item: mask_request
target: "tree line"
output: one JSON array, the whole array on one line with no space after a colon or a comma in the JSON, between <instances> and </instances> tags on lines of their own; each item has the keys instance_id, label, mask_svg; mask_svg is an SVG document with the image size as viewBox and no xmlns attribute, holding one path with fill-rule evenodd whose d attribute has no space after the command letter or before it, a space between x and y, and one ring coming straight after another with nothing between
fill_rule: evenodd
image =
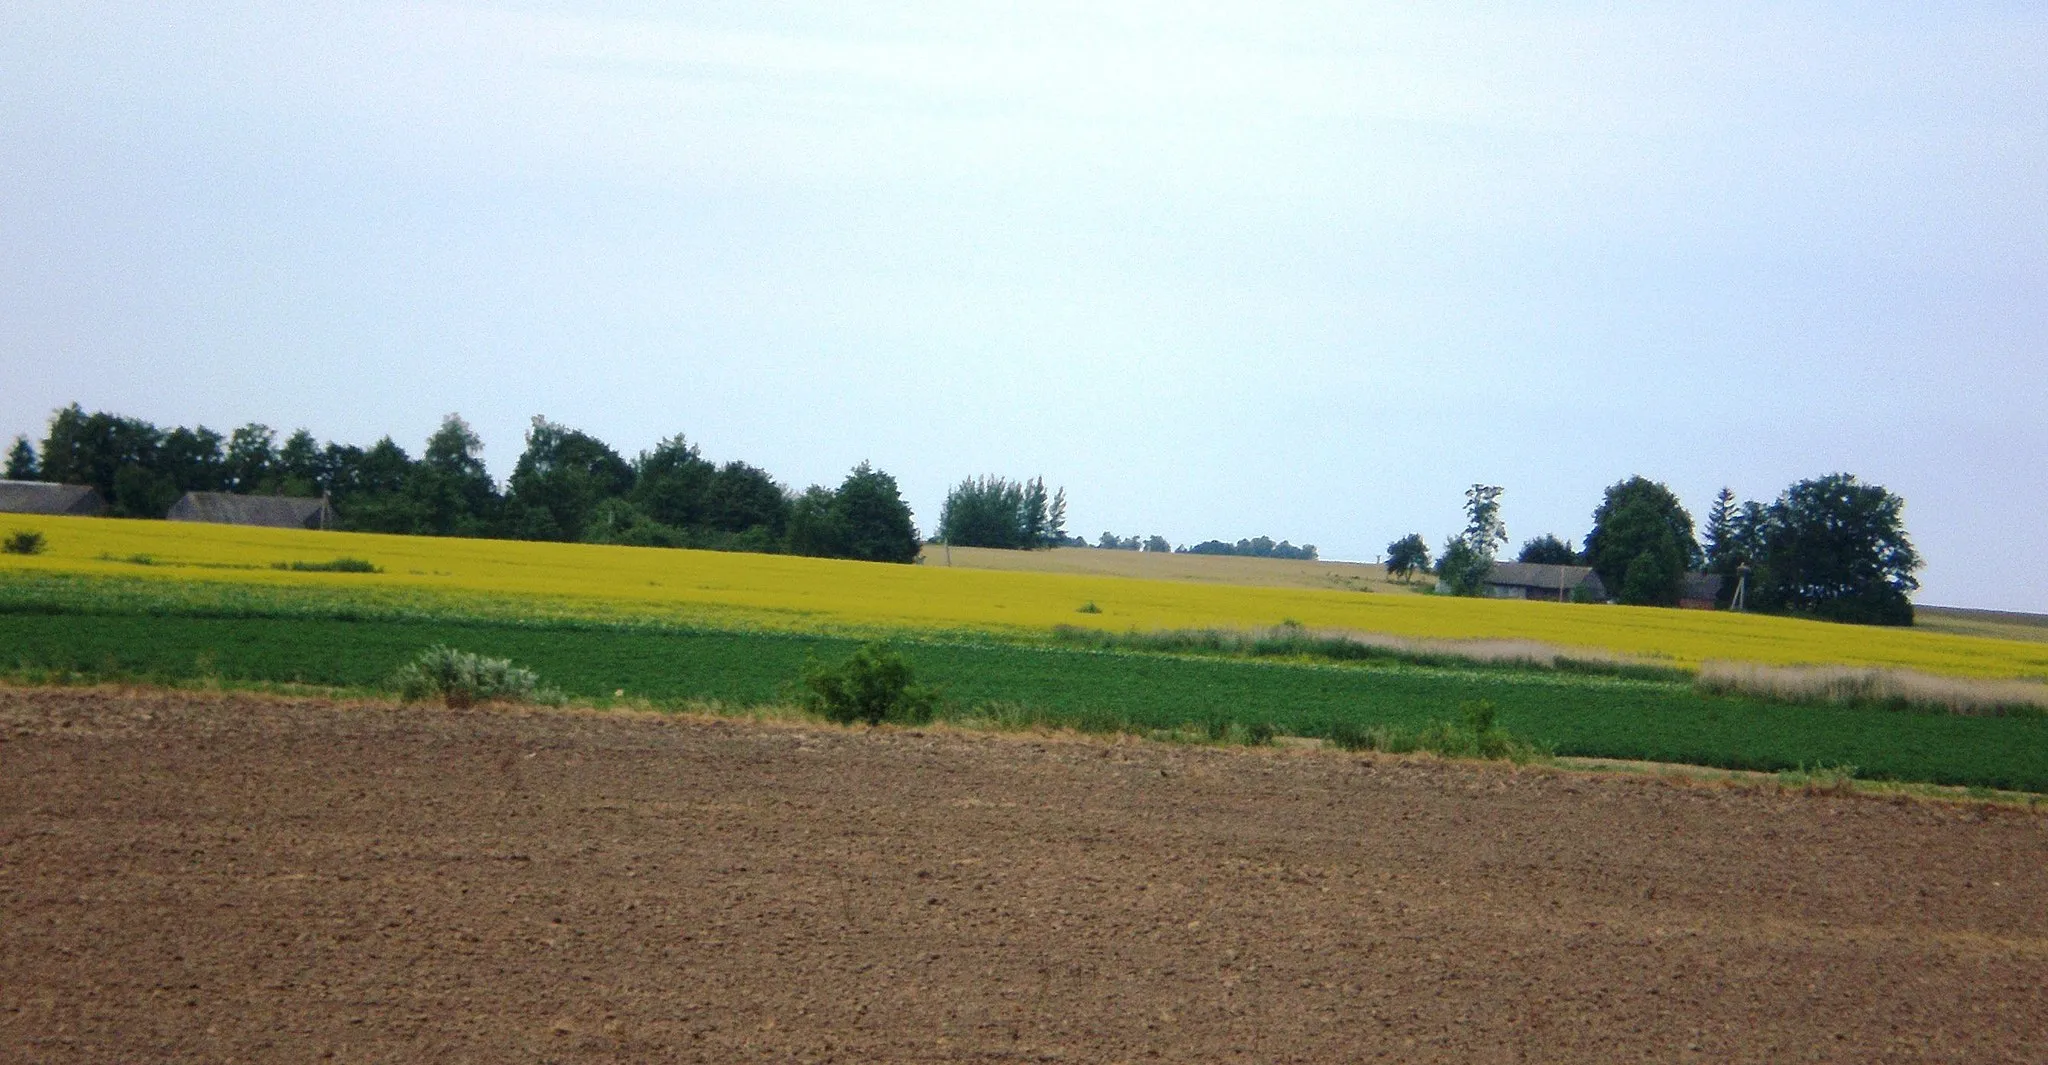
<instances>
[{"instance_id":1,"label":"tree line","mask_svg":"<svg viewBox=\"0 0 2048 1065\"><path fill-rule=\"evenodd\" d=\"M1727 607L1740 588L1748 609L1871 624L1912 625L1910 593L1920 586L1913 574L1924 565L1903 527L1903 499L1880 486L1861 483L1853 474L1839 473L1796 482L1771 502L1737 502L1730 488L1719 492L1700 542L1693 518L1667 486L1637 475L1608 487L1595 511L1582 551L1549 533L1523 542L1517 562L1586 565L1596 572L1612 597L1626 605L1677 606L1691 572L1720 575L1717 606ZM1481 595L1498 549L1510 542L1499 516L1500 487L1475 484L1466 493L1467 528L1448 539L1433 564L1426 541L1416 532L1387 545L1388 572L1403 579L1433 571L1447 593Z\"/></svg>"},{"instance_id":2,"label":"tree line","mask_svg":"<svg viewBox=\"0 0 2048 1065\"><path fill-rule=\"evenodd\" d=\"M320 442L302 428L279 442L275 430L253 422L224 435L204 427L162 429L142 420L102 412L86 413L75 403L54 415L40 450L23 435L8 452L6 477L88 485L100 491L114 516L162 518L185 491L329 498L337 527L360 531L777 552L908 563L919 555L919 535L894 478L862 462L835 488L815 486L794 494L765 471L738 460L715 465L679 433L630 460L589 434L535 417L525 439L525 447L502 491L481 462L482 441L459 415L447 415L416 460L387 435L369 447Z\"/></svg>"}]
</instances>

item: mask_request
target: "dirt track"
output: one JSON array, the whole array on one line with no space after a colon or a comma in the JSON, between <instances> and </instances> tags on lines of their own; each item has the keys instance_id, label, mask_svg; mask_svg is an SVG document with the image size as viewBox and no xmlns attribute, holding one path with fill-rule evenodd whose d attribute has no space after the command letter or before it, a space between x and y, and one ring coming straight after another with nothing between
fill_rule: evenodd
<instances>
[{"instance_id":1,"label":"dirt track","mask_svg":"<svg viewBox=\"0 0 2048 1065\"><path fill-rule=\"evenodd\" d=\"M2048 1061L2048 819L2038 815L1282 751L1238 751L953 734L869 733L622 714L451 712L228 697L0 689L0 1061L1282 1060Z\"/></svg>"}]
</instances>

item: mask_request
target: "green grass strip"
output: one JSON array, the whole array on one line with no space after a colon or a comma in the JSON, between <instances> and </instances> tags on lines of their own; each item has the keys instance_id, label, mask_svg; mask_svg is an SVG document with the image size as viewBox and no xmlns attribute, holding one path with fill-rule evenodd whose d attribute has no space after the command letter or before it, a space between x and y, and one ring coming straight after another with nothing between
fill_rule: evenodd
<instances>
[{"instance_id":1,"label":"green grass strip","mask_svg":"<svg viewBox=\"0 0 2048 1065\"><path fill-rule=\"evenodd\" d=\"M2048 718L1984 717L1779 704L1702 694L1686 683L1539 671L1438 668L1401 664L1346 665L1098 650L966 640L905 642L898 643L922 680L939 687L956 715L1022 708L1030 718L1095 730L1146 731L1264 724L1283 734L1323 737L1342 725L1416 730L1456 717L1462 703L1492 700L1503 729L1570 755L1686 763L1772 772L1811 765L1852 766L1865 778L2048 792ZM0 612L0 667L25 680L60 678L185 682L203 678L386 690L399 666L429 645L440 644L516 662L572 696L601 699L618 690L659 703L713 700L739 706L788 700L806 662L833 662L851 654L860 641L840 635L445 619L188 616Z\"/></svg>"}]
</instances>

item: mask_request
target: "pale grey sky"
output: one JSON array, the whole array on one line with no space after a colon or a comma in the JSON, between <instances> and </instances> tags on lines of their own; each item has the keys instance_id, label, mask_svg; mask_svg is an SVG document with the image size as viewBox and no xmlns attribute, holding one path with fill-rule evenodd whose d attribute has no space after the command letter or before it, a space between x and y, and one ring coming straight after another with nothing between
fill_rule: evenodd
<instances>
[{"instance_id":1,"label":"pale grey sky","mask_svg":"<svg viewBox=\"0 0 2048 1065\"><path fill-rule=\"evenodd\" d=\"M1720 486L1765 500L1796 479L1847 470L1900 493L1927 566L1920 602L2048 611L2048 420L2048 15L2032 5L1433 5L1425 12L1353 4L110 4L13 2L0 11L0 434L41 434L50 411L72 401L168 424L261 422L355 443L389 432L414 453L445 411L469 418L503 477L534 413L587 430L629 455L681 430L717 459L745 458L792 484L832 483L863 458L896 475L927 530L949 483L987 471L1067 485L1074 532L1160 533L1177 542L1268 534L1367 561L1410 530L1442 542L1472 481L1501 484L1510 534L1581 537L1604 486L1637 472L1672 485L1699 518Z\"/></svg>"}]
</instances>

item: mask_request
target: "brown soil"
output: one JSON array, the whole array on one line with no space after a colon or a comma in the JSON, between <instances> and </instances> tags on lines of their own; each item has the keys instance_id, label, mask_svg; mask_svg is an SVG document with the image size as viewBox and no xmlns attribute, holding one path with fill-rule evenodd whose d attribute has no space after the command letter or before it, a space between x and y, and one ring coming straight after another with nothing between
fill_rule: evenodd
<instances>
[{"instance_id":1,"label":"brown soil","mask_svg":"<svg viewBox=\"0 0 2048 1065\"><path fill-rule=\"evenodd\" d=\"M230 695L0 689L0 1061L1287 1060L2044 1061L2048 1051L2048 817L1993 808L1800 795L1310 751L1246 751L937 732L868 732L618 713L429 710Z\"/></svg>"}]
</instances>

